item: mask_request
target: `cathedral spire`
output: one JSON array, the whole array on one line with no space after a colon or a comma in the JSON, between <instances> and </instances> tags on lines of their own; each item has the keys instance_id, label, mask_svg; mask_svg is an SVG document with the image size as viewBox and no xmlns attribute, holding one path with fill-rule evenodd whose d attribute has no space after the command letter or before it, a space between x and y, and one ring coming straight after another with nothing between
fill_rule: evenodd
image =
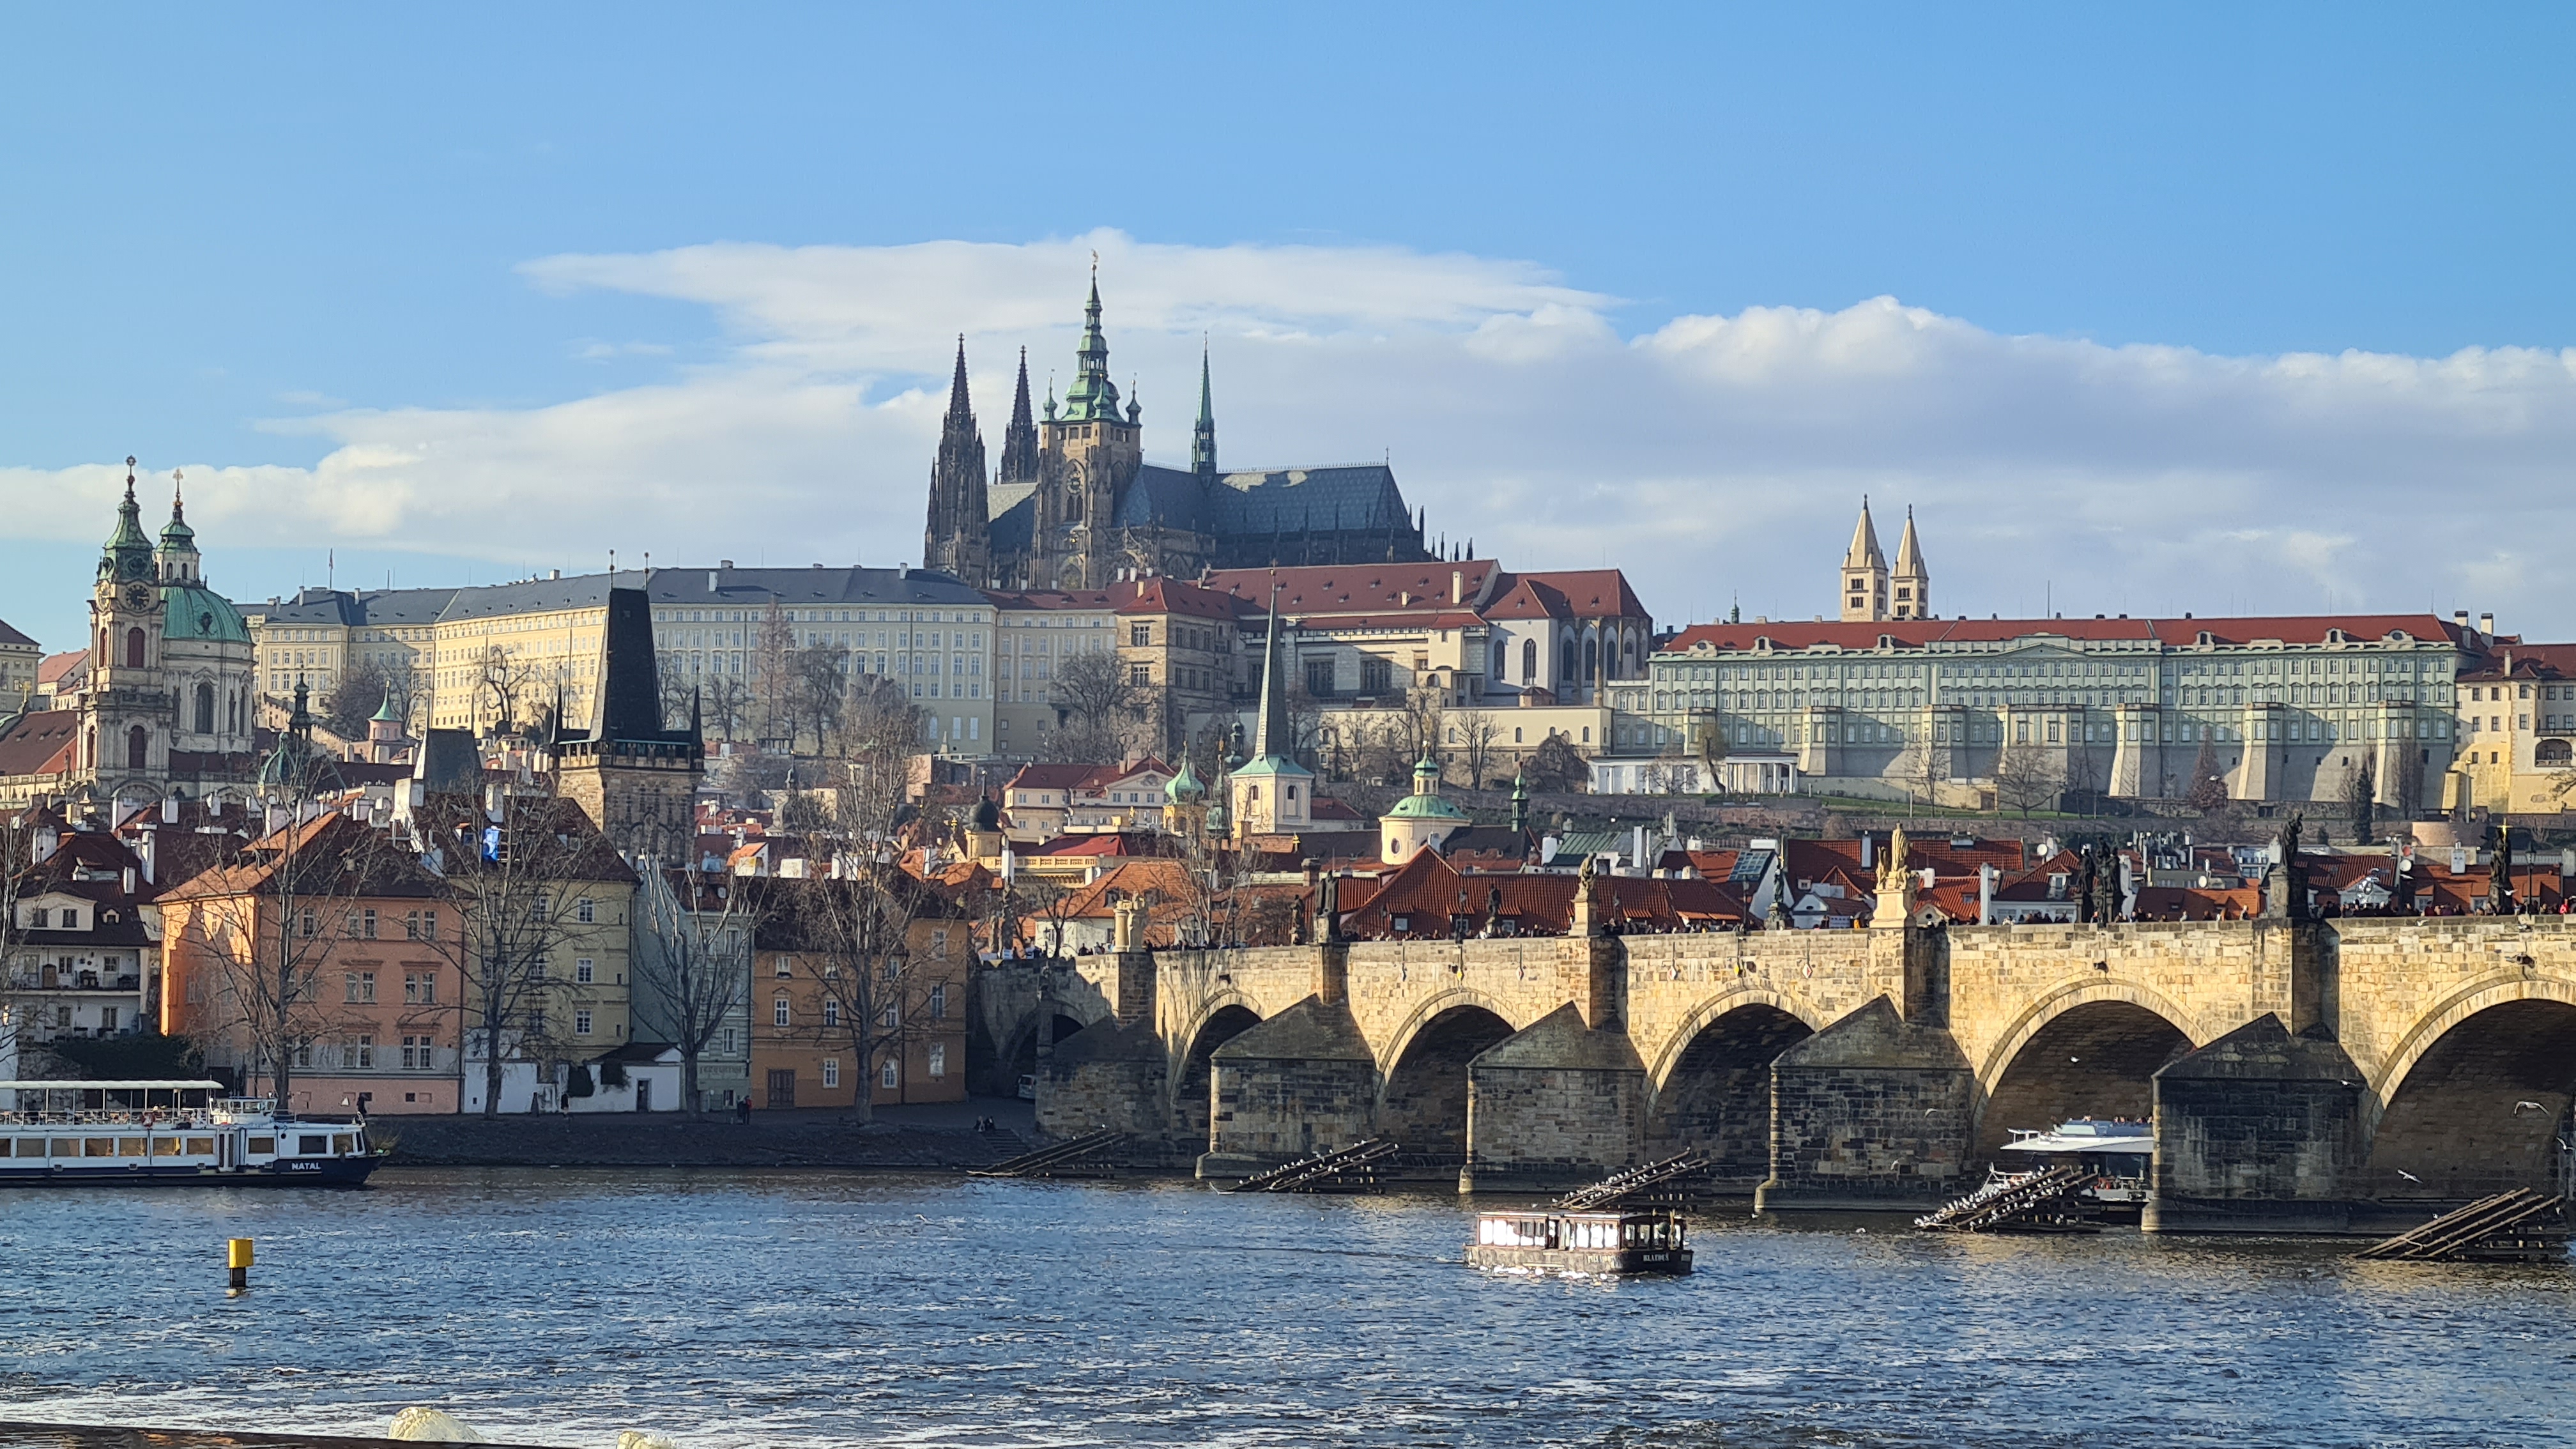
<instances>
[{"instance_id":1,"label":"cathedral spire","mask_svg":"<svg viewBox=\"0 0 2576 1449\"><path fill-rule=\"evenodd\" d=\"M962 334L959 340L952 392L933 469L922 559L925 568L951 573L973 587L985 587L990 581L989 519L984 447L971 406Z\"/></svg>"},{"instance_id":2,"label":"cathedral spire","mask_svg":"<svg viewBox=\"0 0 2576 1449\"><path fill-rule=\"evenodd\" d=\"M947 414L949 421L965 419L971 427L972 415L968 383L964 335L959 334L951 394Z\"/></svg>"},{"instance_id":3,"label":"cathedral spire","mask_svg":"<svg viewBox=\"0 0 2576 1449\"><path fill-rule=\"evenodd\" d=\"M1264 649L1260 707L1252 756L1258 760L1285 753L1294 738L1289 722L1286 684L1280 652L1280 589L1274 577L1268 607L1270 615Z\"/></svg>"},{"instance_id":4,"label":"cathedral spire","mask_svg":"<svg viewBox=\"0 0 2576 1449\"><path fill-rule=\"evenodd\" d=\"M102 578L145 579L152 573L152 548L140 525L140 514L136 491L135 459L129 455L125 491L119 508L117 525L104 546L98 572Z\"/></svg>"},{"instance_id":5,"label":"cathedral spire","mask_svg":"<svg viewBox=\"0 0 2576 1449\"><path fill-rule=\"evenodd\" d=\"M1086 320L1077 355L1077 373L1064 398L1063 420L1074 422L1122 422L1118 391L1108 373L1109 351L1101 325L1102 308L1097 283L1097 259L1095 255L1090 290L1085 310Z\"/></svg>"},{"instance_id":6,"label":"cathedral spire","mask_svg":"<svg viewBox=\"0 0 2576 1449\"><path fill-rule=\"evenodd\" d=\"M1203 479L1212 479L1217 471L1216 451L1208 345L1203 336L1201 394L1198 417L1194 428L1192 450L1192 470Z\"/></svg>"},{"instance_id":7,"label":"cathedral spire","mask_svg":"<svg viewBox=\"0 0 2576 1449\"><path fill-rule=\"evenodd\" d=\"M1024 346L1020 352L1015 395L996 479L1001 484L1034 483L1039 476L1039 442L1031 403L1026 351Z\"/></svg>"}]
</instances>

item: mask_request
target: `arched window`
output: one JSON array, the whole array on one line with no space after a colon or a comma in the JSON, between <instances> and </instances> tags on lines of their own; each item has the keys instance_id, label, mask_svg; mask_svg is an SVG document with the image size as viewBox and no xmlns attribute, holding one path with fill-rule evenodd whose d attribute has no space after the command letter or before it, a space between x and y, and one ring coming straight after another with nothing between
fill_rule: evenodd
<instances>
[{"instance_id":1,"label":"arched window","mask_svg":"<svg viewBox=\"0 0 2576 1449\"><path fill-rule=\"evenodd\" d=\"M128 629L126 640L126 662L127 667L140 668L145 665L145 635L143 630L138 627Z\"/></svg>"},{"instance_id":2,"label":"arched window","mask_svg":"<svg viewBox=\"0 0 2576 1449\"><path fill-rule=\"evenodd\" d=\"M1538 655L1535 639L1523 639L1522 644L1522 661L1521 674L1524 682L1534 682L1538 677Z\"/></svg>"},{"instance_id":3,"label":"arched window","mask_svg":"<svg viewBox=\"0 0 2576 1449\"><path fill-rule=\"evenodd\" d=\"M1564 680L1571 681L1576 678L1579 653L1575 636L1569 632L1561 640L1559 676Z\"/></svg>"},{"instance_id":4,"label":"arched window","mask_svg":"<svg viewBox=\"0 0 2576 1449\"><path fill-rule=\"evenodd\" d=\"M139 770L147 768L149 736L144 726L136 725L127 732L127 768Z\"/></svg>"},{"instance_id":5,"label":"arched window","mask_svg":"<svg viewBox=\"0 0 2576 1449\"><path fill-rule=\"evenodd\" d=\"M201 683L196 686L195 697L195 730L201 734L212 734L215 730L215 692L211 683Z\"/></svg>"},{"instance_id":6,"label":"arched window","mask_svg":"<svg viewBox=\"0 0 2576 1449\"><path fill-rule=\"evenodd\" d=\"M2539 742L2535 754L2535 763L2540 766L2565 767L2571 763L2571 757L2576 755L2576 750L2567 739L2553 738Z\"/></svg>"},{"instance_id":7,"label":"arched window","mask_svg":"<svg viewBox=\"0 0 2576 1449\"><path fill-rule=\"evenodd\" d=\"M1582 678L1589 679L1595 677L1599 666L1599 641L1597 637L1587 637L1584 642Z\"/></svg>"}]
</instances>

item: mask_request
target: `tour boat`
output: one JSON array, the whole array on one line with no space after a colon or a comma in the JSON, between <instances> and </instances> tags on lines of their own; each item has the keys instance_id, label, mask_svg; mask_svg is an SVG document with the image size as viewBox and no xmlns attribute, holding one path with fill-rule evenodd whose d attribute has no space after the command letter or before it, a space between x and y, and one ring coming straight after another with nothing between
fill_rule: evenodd
<instances>
[{"instance_id":1,"label":"tour boat","mask_svg":"<svg viewBox=\"0 0 2576 1449\"><path fill-rule=\"evenodd\" d=\"M1581 1211L1558 1208L1489 1211L1478 1214L1474 1240L1467 1249L1467 1262L1474 1267L1546 1274L1589 1275L1680 1274L1691 1272L1692 1257L1682 1216L1670 1211Z\"/></svg>"},{"instance_id":2,"label":"tour boat","mask_svg":"<svg viewBox=\"0 0 2576 1449\"><path fill-rule=\"evenodd\" d=\"M2115 1119L2078 1118L2046 1130L2015 1129L2001 1150L2032 1164L2019 1173L1997 1166L1992 1173L2017 1179L2056 1165L2078 1164L2093 1175L2074 1196L2105 1219L2134 1220L2141 1216L2151 1187L2151 1167L2155 1144L2151 1124Z\"/></svg>"},{"instance_id":3,"label":"tour boat","mask_svg":"<svg viewBox=\"0 0 2576 1449\"><path fill-rule=\"evenodd\" d=\"M228 1088L213 1080L121 1080L113 1081L0 1081L16 1109L0 1112L0 1185L181 1184L360 1186L382 1159L369 1141L364 1119L310 1119L277 1112L269 1099L220 1096Z\"/></svg>"}]
</instances>

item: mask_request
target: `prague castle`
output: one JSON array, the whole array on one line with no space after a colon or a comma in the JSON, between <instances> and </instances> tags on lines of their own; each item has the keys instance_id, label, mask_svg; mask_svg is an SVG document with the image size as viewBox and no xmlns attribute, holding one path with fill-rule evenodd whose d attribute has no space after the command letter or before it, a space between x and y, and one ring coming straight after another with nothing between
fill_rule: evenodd
<instances>
[{"instance_id":1,"label":"prague castle","mask_svg":"<svg viewBox=\"0 0 2576 1449\"><path fill-rule=\"evenodd\" d=\"M1211 382L1205 358L1187 469L1145 462L1140 404L1112 383L1095 275L1071 384L1060 404L1050 390L1041 412L1033 417L1025 351L998 467L988 480L984 445L969 399L963 339L931 479L923 563L978 587L1006 589L1095 589L1127 576L1194 576L1213 568L1429 561L1422 525L1384 464L1222 471L1218 465Z\"/></svg>"}]
</instances>

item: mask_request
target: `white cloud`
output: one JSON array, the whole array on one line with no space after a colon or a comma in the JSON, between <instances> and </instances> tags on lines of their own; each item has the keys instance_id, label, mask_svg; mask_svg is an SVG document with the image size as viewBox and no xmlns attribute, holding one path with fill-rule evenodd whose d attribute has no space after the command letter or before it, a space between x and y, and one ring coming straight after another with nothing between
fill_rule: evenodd
<instances>
[{"instance_id":1,"label":"white cloud","mask_svg":"<svg viewBox=\"0 0 2576 1449\"><path fill-rule=\"evenodd\" d=\"M1661 618L1705 617L1739 595L1747 612L1797 617L1832 607L1832 573L1863 491L1893 516L1915 505L1943 612L2123 612L2492 607L2507 627L2560 638L2576 628L2576 593L2544 551L2576 521L2564 480L2576 447L2576 353L2498 347L2429 358L2356 353L2241 357L1996 332L1882 297L1832 311L1779 307L1647 321L1527 263L1375 247L1168 246L1108 232L1018 246L947 241L881 248L716 244L648 254L546 257L523 269L541 292L618 291L704 306L722 322L730 348L713 364L672 365L658 382L531 409L345 409L270 424L332 445L311 470L242 463L188 468L191 511L218 577L224 547L331 543L544 564L603 554L890 562L918 557L922 501L955 334L966 333L987 447L997 452L1015 349L1028 346L1035 387L1068 374L1091 252L1098 251L1115 376L1141 390L1151 457L1185 456L1202 333L1214 350L1221 455L1232 464L1321 463L1388 456L1435 528L1521 567L1624 565ZM0 471L23 532L85 542L97 538L120 474L101 468ZM582 342L580 355L648 357L656 342Z\"/></svg>"}]
</instances>

